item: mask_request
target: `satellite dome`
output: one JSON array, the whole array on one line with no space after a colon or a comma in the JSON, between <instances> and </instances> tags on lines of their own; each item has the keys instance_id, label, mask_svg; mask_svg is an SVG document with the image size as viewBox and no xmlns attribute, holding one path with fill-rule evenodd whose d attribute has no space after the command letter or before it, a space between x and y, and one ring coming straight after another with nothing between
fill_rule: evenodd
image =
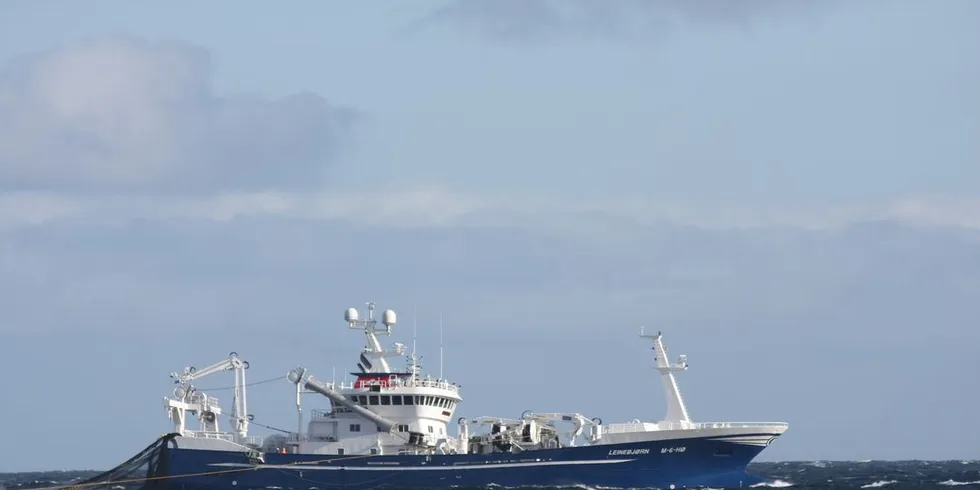
<instances>
[{"instance_id":1,"label":"satellite dome","mask_svg":"<svg viewBox=\"0 0 980 490\"><path fill-rule=\"evenodd\" d=\"M352 307L346 310L344 319L349 323L354 323L358 321L359 316L357 310Z\"/></svg>"},{"instance_id":2,"label":"satellite dome","mask_svg":"<svg viewBox=\"0 0 980 490\"><path fill-rule=\"evenodd\" d=\"M383 325L390 326L396 324L396 313L392 310L388 309L383 312L382 321Z\"/></svg>"}]
</instances>

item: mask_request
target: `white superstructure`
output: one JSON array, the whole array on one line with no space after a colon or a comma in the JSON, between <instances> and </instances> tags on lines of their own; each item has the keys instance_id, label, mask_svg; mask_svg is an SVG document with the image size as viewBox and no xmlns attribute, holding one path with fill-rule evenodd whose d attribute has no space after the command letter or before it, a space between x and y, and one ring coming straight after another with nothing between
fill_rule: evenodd
<instances>
[{"instance_id":1,"label":"white superstructure","mask_svg":"<svg viewBox=\"0 0 980 490\"><path fill-rule=\"evenodd\" d=\"M392 350L385 350L378 339L378 335L389 335L397 317L392 310L385 310L382 315L383 327L379 327L374 317L374 303L368 303L368 316L362 321L356 309L350 307L344 315L350 329L364 330L365 346L359 357L357 379L352 383L325 382L310 375L302 366L291 371L286 378L297 386L297 409L302 413L300 396L304 388L327 397L331 402L330 410L314 410L305 434L288 443L293 451L310 454L392 454L425 451L453 452L459 450L460 442L449 435L448 426L458 405L462 400L459 386L451 381L422 375L416 353L411 352L407 371L393 371L389 359L405 355L404 344L395 343Z\"/></svg>"},{"instance_id":2,"label":"white superstructure","mask_svg":"<svg viewBox=\"0 0 980 490\"><path fill-rule=\"evenodd\" d=\"M542 413L528 411L514 419L494 417L459 418L454 436L450 435L449 426L462 399L460 386L447 379L423 375L415 349L407 356L407 370L392 370L392 359L407 355L404 344L396 343L388 351L381 345L379 335L390 335L397 318L393 310L384 310L380 327L374 315L375 303L368 303L366 319L353 307L346 311L345 320L349 328L364 331L365 346L358 358L356 381L349 383L326 382L313 376L305 367L297 367L287 374L288 381L296 386L297 431L287 436L270 436L261 444L264 450L284 453L349 455L448 454L511 452L584 445L601 445L689 438L704 438L764 447L789 427L781 422L692 422L674 374L688 368L685 355L671 365L661 334L647 335L641 330L640 337L652 340L655 353L655 366L661 377L667 404L666 416L660 421L634 421L604 425L600 419L572 412ZM260 442L247 434L251 416L246 413L244 370L249 366L234 354L228 359L198 371L188 367L183 374L171 374L180 385L166 404L177 431L186 438L198 441L192 447L217 448L221 440L225 450L233 446L245 449L259 447ZM189 382L205 375L232 369L236 374L232 433L221 432L216 419L221 412L216 399L195 391ZM304 424L303 395L316 392L330 400L330 408L310 411L310 420ZM187 412L198 414L203 428L191 431L185 425ZM471 426L484 426L485 432L471 434Z\"/></svg>"}]
</instances>

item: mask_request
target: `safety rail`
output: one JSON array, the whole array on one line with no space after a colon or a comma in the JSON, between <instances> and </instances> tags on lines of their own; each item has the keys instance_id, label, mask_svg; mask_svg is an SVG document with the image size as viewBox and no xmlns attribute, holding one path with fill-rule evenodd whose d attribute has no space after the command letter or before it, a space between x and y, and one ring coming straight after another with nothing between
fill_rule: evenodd
<instances>
[{"instance_id":1,"label":"safety rail","mask_svg":"<svg viewBox=\"0 0 980 490\"><path fill-rule=\"evenodd\" d=\"M265 439L261 436L247 436L243 439L242 443L249 446L261 446Z\"/></svg>"},{"instance_id":2,"label":"safety rail","mask_svg":"<svg viewBox=\"0 0 980 490\"><path fill-rule=\"evenodd\" d=\"M240 441L236 441L236 436L234 433L226 432L218 432L200 431L186 430L182 433L184 437L200 438L205 439L215 439L247 445L256 446L261 446L264 440L263 436L247 436Z\"/></svg>"},{"instance_id":3,"label":"safety rail","mask_svg":"<svg viewBox=\"0 0 980 490\"><path fill-rule=\"evenodd\" d=\"M784 422L699 422L694 424L700 428L746 428L769 427L781 427L788 428L789 424Z\"/></svg>"},{"instance_id":4,"label":"safety rail","mask_svg":"<svg viewBox=\"0 0 980 490\"><path fill-rule=\"evenodd\" d=\"M320 420L325 419L332 418L334 414L334 410L318 409L313 409L311 413L312 420Z\"/></svg>"},{"instance_id":5,"label":"safety rail","mask_svg":"<svg viewBox=\"0 0 980 490\"><path fill-rule=\"evenodd\" d=\"M188 402L194 404L200 403L202 404L206 401L208 406L216 407L220 406L220 399L217 397L209 395L200 392L196 392L191 394L188 398Z\"/></svg>"},{"instance_id":6,"label":"safety rail","mask_svg":"<svg viewBox=\"0 0 980 490\"><path fill-rule=\"evenodd\" d=\"M410 388L417 387L434 388L446 390L458 394L460 390L459 385L445 380L418 379L414 380L403 380L393 376L391 379L377 379L354 382L342 382L326 383L327 386L334 390L348 390L360 388L367 388L373 386L378 386L392 388L398 388L405 387Z\"/></svg>"},{"instance_id":7,"label":"safety rail","mask_svg":"<svg viewBox=\"0 0 980 490\"><path fill-rule=\"evenodd\" d=\"M788 428L788 423L780 422L691 422L675 421L643 422L636 421L632 422L611 424L603 426L603 432L608 434L676 430L722 429L732 428L784 428Z\"/></svg>"},{"instance_id":8,"label":"safety rail","mask_svg":"<svg viewBox=\"0 0 980 490\"><path fill-rule=\"evenodd\" d=\"M459 386L444 380L437 380L418 379L405 383L396 383L396 386L417 387L429 387L442 389L458 393L459 391Z\"/></svg>"},{"instance_id":9,"label":"safety rail","mask_svg":"<svg viewBox=\"0 0 980 490\"><path fill-rule=\"evenodd\" d=\"M301 433L291 432L287 434L282 436L276 436L281 437L284 442L291 442L293 443L307 441L311 439L308 433Z\"/></svg>"},{"instance_id":10,"label":"safety rail","mask_svg":"<svg viewBox=\"0 0 980 490\"><path fill-rule=\"evenodd\" d=\"M235 437L233 433L223 432L197 431L188 430L184 430L182 435L185 437L212 439L219 439L234 442Z\"/></svg>"}]
</instances>

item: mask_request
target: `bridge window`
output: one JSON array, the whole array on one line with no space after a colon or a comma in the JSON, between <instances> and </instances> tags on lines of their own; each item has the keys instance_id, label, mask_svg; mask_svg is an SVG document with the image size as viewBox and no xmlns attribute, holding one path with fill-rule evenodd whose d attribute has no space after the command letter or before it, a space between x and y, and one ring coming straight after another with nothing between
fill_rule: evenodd
<instances>
[{"instance_id":1,"label":"bridge window","mask_svg":"<svg viewBox=\"0 0 980 490\"><path fill-rule=\"evenodd\" d=\"M398 432L408 432L409 430L409 426L406 424L400 424L398 427Z\"/></svg>"},{"instance_id":2,"label":"bridge window","mask_svg":"<svg viewBox=\"0 0 980 490\"><path fill-rule=\"evenodd\" d=\"M359 396L358 397L358 403L361 405L367 405L367 396L361 395Z\"/></svg>"},{"instance_id":3,"label":"bridge window","mask_svg":"<svg viewBox=\"0 0 980 490\"><path fill-rule=\"evenodd\" d=\"M402 403L403 397L400 395L396 395L391 397L392 404L395 405L402 405Z\"/></svg>"},{"instance_id":4,"label":"bridge window","mask_svg":"<svg viewBox=\"0 0 980 490\"><path fill-rule=\"evenodd\" d=\"M380 398L381 405L390 405L391 403L390 398L392 398L388 395L381 395Z\"/></svg>"},{"instance_id":5,"label":"bridge window","mask_svg":"<svg viewBox=\"0 0 980 490\"><path fill-rule=\"evenodd\" d=\"M360 432L361 428L360 424L350 424L349 428L350 432Z\"/></svg>"},{"instance_id":6,"label":"bridge window","mask_svg":"<svg viewBox=\"0 0 980 490\"><path fill-rule=\"evenodd\" d=\"M372 405L378 405L378 396L376 395L370 395L369 398L369 404Z\"/></svg>"},{"instance_id":7,"label":"bridge window","mask_svg":"<svg viewBox=\"0 0 980 490\"><path fill-rule=\"evenodd\" d=\"M412 396L408 396L408 395L404 397L404 405L413 405L414 397Z\"/></svg>"}]
</instances>

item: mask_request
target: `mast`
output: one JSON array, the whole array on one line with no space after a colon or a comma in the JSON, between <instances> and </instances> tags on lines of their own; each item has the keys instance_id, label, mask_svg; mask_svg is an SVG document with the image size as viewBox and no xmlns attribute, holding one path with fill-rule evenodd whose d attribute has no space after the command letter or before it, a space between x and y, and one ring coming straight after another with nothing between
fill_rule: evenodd
<instances>
[{"instance_id":1,"label":"mast","mask_svg":"<svg viewBox=\"0 0 980 490\"><path fill-rule=\"evenodd\" d=\"M417 352L417 308L415 304L413 304L413 335L412 350L409 360L408 358L409 370L411 373L413 383L418 379L419 368Z\"/></svg>"},{"instance_id":2,"label":"mast","mask_svg":"<svg viewBox=\"0 0 980 490\"><path fill-rule=\"evenodd\" d=\"M417 350L416 351L417 344L417 312L416 305L413 304L413 335L412 354L413 358Z\"/></svg>"},{"instance_id":3,"label":"mast","mask_svg":"<svg viewBox=\"0 0 980 490\"><path fill-rule=\"evenodd\" d=\"M641 327L640 337L652 339L654 344L656 368L660 373L667 404L667 409L664 421L670 421L691 422L687 409L673 373L686 370L688 366L685 354L680 356L676 364L669 364L666 349L662 340L661 331L654 335L646 334Z\"/></svg>"},{"instance_id":4,"label":"mast","mask_svg":"<svg viewBox=\"0 0 980 490\"><path fill-rule=\"evenodd\" d=\"M359 358L358 366L362 373L386 373L391 371L387 358L390 357L403 355L403 345L396 343L394 351L385 350L381 345L377 335L390 335L392 327L396 322L396 316L393 310L385 310L382 315L383 328L377 327L377 321L374 316L375 302L367 302L368 310L367 320L360 320L356 308L348 308L344 315L350 329L359 329L364 330L366 344Z\"/></svg>"}]
</instances>

